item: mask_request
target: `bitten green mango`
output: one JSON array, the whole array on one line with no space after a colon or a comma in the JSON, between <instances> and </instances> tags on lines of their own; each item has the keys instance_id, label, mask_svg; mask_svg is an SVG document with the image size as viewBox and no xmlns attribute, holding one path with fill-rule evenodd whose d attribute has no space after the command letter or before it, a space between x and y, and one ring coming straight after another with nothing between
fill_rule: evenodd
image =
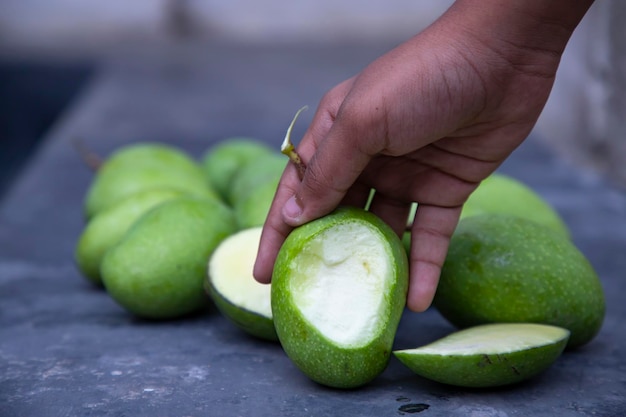
<instances>
[{"instance_id":1,"label":"bitten green mango","mask_svg":"<svg viewBox=\"0 0 626 417\"><path fill-rule=\"evenodd\" d=\"M275 264L272 281L271 300L274 323L280 343L288 356L304 374L318 383L335 388L352 388L364 385L381 373L387 366L398 324L405 305L408 283L408 261L401 241L388 225L375 215L362 209L340 208L326 216L294 229L283 244Z\"/></svg>"}]
</instances>

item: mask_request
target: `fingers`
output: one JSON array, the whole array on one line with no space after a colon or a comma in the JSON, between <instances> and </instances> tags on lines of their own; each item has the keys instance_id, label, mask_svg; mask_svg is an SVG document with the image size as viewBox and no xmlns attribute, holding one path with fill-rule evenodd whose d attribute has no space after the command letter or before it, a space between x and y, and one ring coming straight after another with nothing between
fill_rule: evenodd
<instances>
[{"instance_id":1,"label":"fingers","mask_svg":"<svg viewBox=\"0 0 626 417\"><path fill-rule=\"evenodd\" d=\"M287 202L283 210L283 220L292 226L298 226L327 214L339 205L350 188L355 182L369 161L370 156L358 151L349 137L342 137L336 133L330 135L320 146L309 163L301 184L296 190L295 194Z\"/></svg>"},{"instance_id":2,"label":"fingers","mask_svg":"<svg viewBox=\"0 0 626 417\"><path fill-rule=\"evenodd\" d=\"M359 201L368 193L369 189L351 189L365 168L375 152L363 152L363 143L376 143L379 139L374 131L365 126L366 122L375 125L382 114L370 115L372 107L370 100L365 104L357 100L350 100L356 81L356 76L339 84L326 94L320 103L312 122L297 150L307 165L302 181L291 198L287 200L282 212L283 221L293 227L303 224L327 214L344 201Z\"/></svg>"},{"instance_id":3,"label":"fingers","mask_svg":"<svg viewBox=\"0 0 626 417\"><path fill-rule=\"evenodd\" d=\"M295 195L300 183L295 167L290 163L286 167L276 192L263 228L258 252L253 271L253 275L258 282L265 283L270 283L275 261L280 248L293 227L283 220L283 211L291 212L300 210L297 202L289 199ZM298 152L305 162L309 161L315 153L319 143L325 138L333 123L338 108L352 85L352 80L347 80L337 86L327 93L320 103L312 121L304 137L298 147Z\"/></svg>"},{"instance_id":4,"label":"fingers","mask_svg":"<svg viewBox=\"0 0 626 417\"><path fill-rule=\"evenodd\" d=\"M367 198L368 189L356 189L347 193L369 161L369 156L356 152L348 139L338 138L330 134L316 148L312 145L321 141L309 133L308 138L303 139L301 155L306 162L309 153L314 152L308 163L302 182L299 182L295 168L290 163L281 180L264 226L253 274L259 282L270 283L273 266L279 250L287 236L293 228L329 213L343 201L360 201L363 207Z\"/></svg>"},{"instance_id":5,"label":"fingers","mask_svg":"<svg viewBox=\"0 0 626 417\"><path fill-rule=\"evenodd\" d=\"M389 225L400 238L406 229L407 222L410 210L411 203L406 202L402 202L396 199L388 198L380 193L376 193L373 199L370 207L370 211L377 215Z\"/></svg>"},{"instance_id":6,"label":"fingers","mask_svg":"<svg viewBox=\"0 0 626 417\"><path fill-rule=\"evenodd\" d=\"M430 305L435 294L442 267L444 263L451 237L456 227L461 212L462 206L451 208L423 205L419 205L411 231L411 246L409 290L407 300L407 305L410 310L417 312L425 311Z\"/></svg>"},{"instance_id":7,"label":"fingers","mask_svg":"<svg viewBox=\"0 0 626 417\"><path fill-rule=\"evenodd\" d=\"M299 181L295 167L291 164L287 164L276 192L262 231L261 238L253 271L253 276L258 282L265 283L269 283L272 277L273 267L279 250L292 228L282 221L282 216L281 212L284 205L288 198L292 196Z\"/></svg>"}]
</instances>

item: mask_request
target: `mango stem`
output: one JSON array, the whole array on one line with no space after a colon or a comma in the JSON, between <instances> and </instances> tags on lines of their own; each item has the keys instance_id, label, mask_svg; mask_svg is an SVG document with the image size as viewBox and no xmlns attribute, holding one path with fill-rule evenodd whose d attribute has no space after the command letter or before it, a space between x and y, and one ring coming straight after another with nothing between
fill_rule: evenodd
<instances>
[{"instance_id":1,"label":"mango stem","mask_svg":"<svg viewBox=\"0 0 626 417\"><path fill-rule=\"evenodd\" d=\"M72 138L71 142L74 148L77 152L87 167L89 167L92 171L96 172L100 168L103 163L103 159L92 150L87 147L81 139L77 138Z\"/></svg>"},{"instance_id":2,"label":"mango stem","mask_svg":"<svg viewBox=\"0 0 626 417\"><path fill-rule=\"evenodd\" d=\"M300 180L302 180L304 176L306 169L306 165L297 152L291 141L291 133L294 125L301 112L302 112L308 108L308 106L304 106L297 111L288 128L285 137L281 146L281 153L289 157L289 160L294 164L297 169Z\"/></svg>"}]
</instances>

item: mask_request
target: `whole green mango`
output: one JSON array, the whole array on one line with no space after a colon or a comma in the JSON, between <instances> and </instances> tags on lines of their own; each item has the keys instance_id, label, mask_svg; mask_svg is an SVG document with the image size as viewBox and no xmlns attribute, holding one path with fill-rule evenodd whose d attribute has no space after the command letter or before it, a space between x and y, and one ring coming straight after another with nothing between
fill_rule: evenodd
<instances>
[{"instance_id":1,"label":"whole green mango","mask_svg":"<svg viewBox=\"0 0 626 417\"><path fill-rule=\"evenodd\" d=\"M89 219L99 212L136 192L154 188L174 188L194 195L218 198L217 194L210 186L200 165L181 150L169 145L145 142L124 146L116 150L99 168L87 192L84 204L85 215Z\"/></svg>"},{"instance_id":2,"label":"whole green mango","mask_svg":"<svg viewBox=\"0 0 626 417\"><path fill-rule=\"evenodd\" d=\"M591 341L601 328L605 312L605 300L601 283L592 265L567 236L529 219L510 215L484 214L464 218L459 224L451 239L448 254L443 266L434 304L443 316L460 328L487 323L510 322L523 322L548 324L565 328L571 332L568 348L579 346Z\"/></svg>"},{"instance_id":3,"label":"whole green mango","mask_svg":"<svg viewBox=\"0 0 626 417\"><path fill-rule=\"evenodd\" d=\"M130 227L145 213L156 206L170 200L184 196L184 193L175 189L163 188L150 189L133 194L99 213L89 221L79 238L75 251L75 260L80 270L87 279L97 285L101 285L100 267L103 257L109 249L119 242Z\"/></svg>"},{"instance_id":4,"label":"whole green mango","mask_svg":"<svg viewBox=\"0 0 626 417\"><path fill-rule=\"evenodd\" d=\"M108 251L102 262L101 271L103 284L113 299L130 312L140 317L152 319L170 319L198 311L204 307L208 298L203 287L208 260L214 250L223 239L236 231L237 225L232 211L222 203L216 200L183 197L162 204L147 213L138 220L119 243Z\"/></svg>"}]
</instances>

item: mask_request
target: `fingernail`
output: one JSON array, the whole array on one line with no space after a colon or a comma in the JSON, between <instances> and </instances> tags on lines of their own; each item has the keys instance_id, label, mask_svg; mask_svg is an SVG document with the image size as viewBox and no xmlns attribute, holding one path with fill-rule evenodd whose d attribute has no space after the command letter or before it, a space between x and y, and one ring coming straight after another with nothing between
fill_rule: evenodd
<instances>
[{"instance_id":1,"label":"fingernail","mask_svg":"<svg viewBox=\"0 0 626 417\"><path fill-rule=\"evenodd\" d=\"M295 196L292 196L285 204L283 208L283 216L288 219L295 221L299 221L302 214L302 208L298 202Z\"/></svg>"}]
</instances>

